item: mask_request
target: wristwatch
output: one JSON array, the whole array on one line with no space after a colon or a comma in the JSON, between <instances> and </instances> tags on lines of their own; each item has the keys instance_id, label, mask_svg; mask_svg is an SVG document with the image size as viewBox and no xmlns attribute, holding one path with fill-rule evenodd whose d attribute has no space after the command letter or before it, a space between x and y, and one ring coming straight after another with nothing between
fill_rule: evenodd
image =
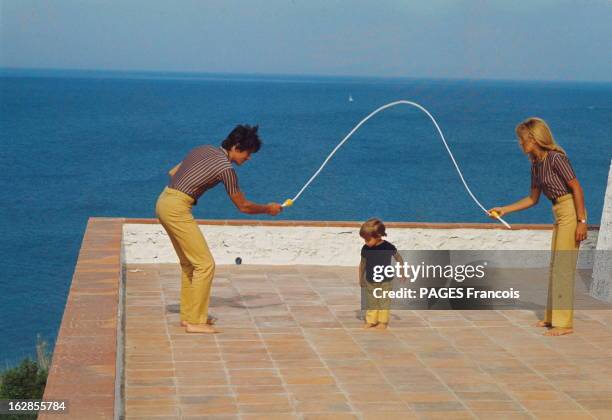
<instances>
[{"instance_id":1,"label":"wristwatch","mask_svg":"<svg viewBox=\"0 0 612 420\"><path fill-rule=\"evenodd\" d=\"M587 220L586 219L582 219L578 218L577 221L580 223L586 224L587 222Z\"/></svg>"}]
</instances>

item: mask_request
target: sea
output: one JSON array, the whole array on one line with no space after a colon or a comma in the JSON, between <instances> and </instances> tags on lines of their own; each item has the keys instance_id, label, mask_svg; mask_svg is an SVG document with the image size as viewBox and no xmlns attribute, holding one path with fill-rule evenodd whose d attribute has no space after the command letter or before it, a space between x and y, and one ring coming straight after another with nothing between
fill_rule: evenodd
<instances>
[{"instance_id":1,"label":"sea","mask_svg":"<svg viewBox=\"0 0 612 420\"><path fill-rule=\"evenodd\" d=\"M438 122L471 190L486 208L507 204L530 193L530 163L520 150L513 129L524 118L537 115L548 122L558 143L565 148L584 190L590 223L599 224L612 153L612 83L398 79L254 75L81 71L41 71L6 69L0 71L0 153L2 194L0 248L0 366L10 366L35 353L37 337L54 346L82 237L89 217L153 218L156 199L168 180L167 171L182 160L191 149L202 144L218 145L236 124L258 125L264 147L245 164L236 168L241 188L249 199L258 202L280 202L295 195L342 138L364 117L381 105L401 99L417 102L429 110ZM361 221L376 216L385 221L424 222L491 222L467 194L431 120L420 109L400 105L374 116L345 143L295 204L275 219ZM273 219L267 215L245 216L236 210L221 185L203 196L194 210L196 218L223 219ZM549 201L543 198L537 207L506 217L509 223L552 223Z\"/></svg>"}]
</instances>

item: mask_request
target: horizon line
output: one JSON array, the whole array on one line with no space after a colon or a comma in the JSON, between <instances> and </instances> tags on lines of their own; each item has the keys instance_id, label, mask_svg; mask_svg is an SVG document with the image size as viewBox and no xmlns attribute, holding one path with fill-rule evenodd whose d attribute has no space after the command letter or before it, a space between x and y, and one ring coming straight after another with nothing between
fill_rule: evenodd
<instances>
[{"instance_id":1,"label":"horizon line","mask_svg":"<svg viewBox=\"0 0 612 420\"><path fill-rule=\"evenodd\" d=\"M451 81L490 82L524 82L547 83L578 83L601 84L611 84L612 80L557 79L534 79L486 78L458 77L435 77L413 76L384 76L339 74L341 75L323 74L275 73L251 73L229 72L194 71L168 70L112 69L76 68L8 67L0 66L0 77L4 76L4 72L34 72L47 73L60 72L87 73L125 74L154 75L171 75L196 78L199 76L204 76L213 77L217 76L266 78L304 78L302 79L315 78L354 79L375 80L402 80L406 81L411 80Z\"/></svg>"}]
</instances>

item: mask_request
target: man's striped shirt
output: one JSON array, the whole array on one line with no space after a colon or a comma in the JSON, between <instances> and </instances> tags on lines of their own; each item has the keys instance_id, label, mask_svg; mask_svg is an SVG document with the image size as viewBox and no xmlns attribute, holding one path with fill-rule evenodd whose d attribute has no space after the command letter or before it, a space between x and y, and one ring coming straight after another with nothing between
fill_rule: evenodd
<instances>
[{"instance_id":1,"label":"man's striped shirt","mask_svg":"<svg viewBox=\"0 0 612 420\"><path fill-rule=\"evenodd\" d=\"M196 202L201 195L208 190L216 186L219 182L223 183L229 196L240 191L238 185L237 176L225 150L221 147L217 147L209 145L205 145L196 148L190 151L169 183L169 187L180 191L194 198Z\"/></svg>"},{"instance_id":2,"label":"man's striped shirt","mask_svg":"<svg viewBox=\"0 0 612 420\"><path fill-rule=\"evenodd\" d=\"M571 192L568 186L568 182L577 177L576 176L567 156L559 152L550 151L544 160L532 163L531 172L531 184L532 188L538 188L544 193L546 197L553 201L557 198Z\"/></svg>"}]
</instances>

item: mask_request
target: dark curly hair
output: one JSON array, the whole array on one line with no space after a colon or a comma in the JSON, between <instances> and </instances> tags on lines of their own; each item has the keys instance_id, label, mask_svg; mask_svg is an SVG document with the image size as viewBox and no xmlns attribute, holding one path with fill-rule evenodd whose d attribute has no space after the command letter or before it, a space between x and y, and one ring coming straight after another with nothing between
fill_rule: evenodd
<instances>
[{"instance_id":1,"label":"dark curly hair","mask_svg":"<svg viewBox=\"0 0 612 420\"><path fill-rule=\"evenodd\" d=\"M243 151L249 151L252 153L256 153L261 148L262 144L257 132L259 130L257 125L252 127L248 125L237 125L222 143L222 147L228 151L235 145L238 150Z\"/></svg>"}]
</instances>

